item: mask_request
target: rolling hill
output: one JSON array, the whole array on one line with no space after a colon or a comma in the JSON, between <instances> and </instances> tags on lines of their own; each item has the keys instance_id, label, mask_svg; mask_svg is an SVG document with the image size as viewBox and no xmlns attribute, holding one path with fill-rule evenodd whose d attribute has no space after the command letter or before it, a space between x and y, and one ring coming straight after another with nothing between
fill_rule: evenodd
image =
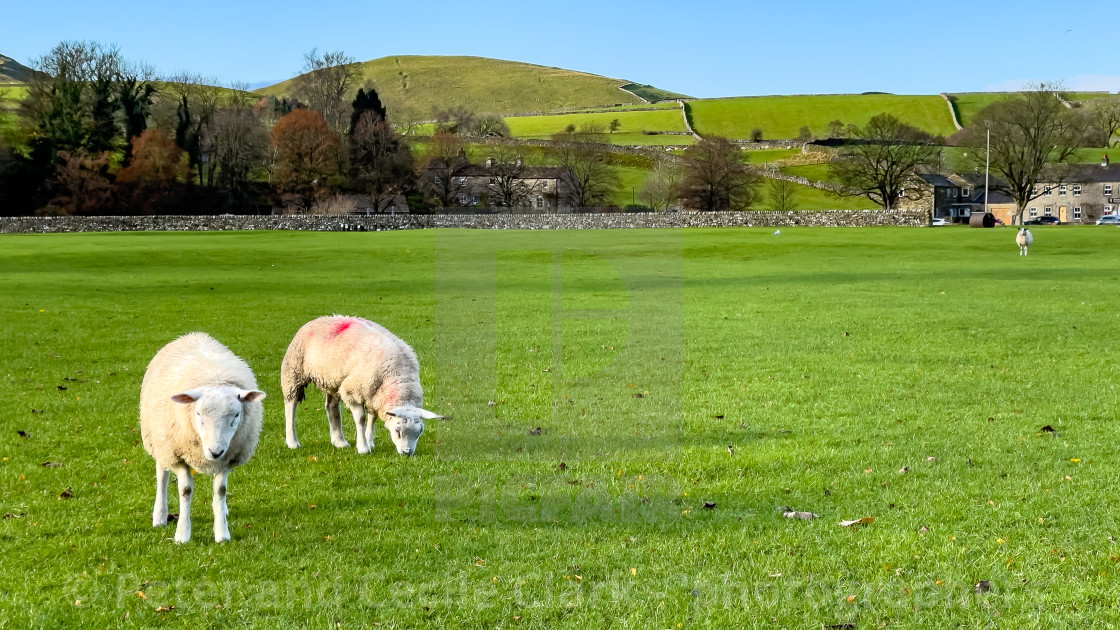
<instances>
[{"instance_id":1,"label":"rolling hill","mask_svg":"<svg viewBox=\"0 0 1120 630\"><path fill-rule=\"evenodd\" d=\"M25 83L32 77L35 71L7 56L0 54L0 83Z\"/></svg>"},{"instance_id":2,"label":"rolling hill","mask_svg":"<svg viewBox=\"0 0 1120 630\"><path fill-rule=\"evenodd\" d=\"M671 94L648 86L637 86L629 81L569 70L510 61L468 56L392 56L361 63L364 79L371 80L393 118L394 110L412 112L414 116L427 117L434 107L466 106L480 112L507 114L551 111L564 108L641 103L640 99L618 88L629 85L648 95ZM282 95L290 93L292 79L256 91L263 94Z\"/></svg>"}]
</instances>

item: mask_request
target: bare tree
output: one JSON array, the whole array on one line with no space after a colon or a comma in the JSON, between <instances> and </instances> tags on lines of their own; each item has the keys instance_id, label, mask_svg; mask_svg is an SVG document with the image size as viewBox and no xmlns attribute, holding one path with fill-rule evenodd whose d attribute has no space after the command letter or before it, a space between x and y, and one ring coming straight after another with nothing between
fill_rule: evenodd
<instances>
[{"instance_id":1,"label":"bare tree","mask_svg":"<svg viewBox=\"0 0 1120 630\"><path fill-rule=\"evenodd\" d=\"M218 110L207 130L207 146L213 147L212 160L217 170L216 187L225 193L227 205L237 208L247 203L250 197L250 185L252 170L264 165L270 143L268 133L263 124L254 115L252 109L241 104L237 104Z\"/></svg>"},{"instance_id":2,"label":"bare tree","mask_svg":"<svg viewBox=\"0 0 1120 630\"><path fill-rule=\"evenodd\" d=\"M747 170L739 161L741 152L739 147L725 138L713 136L703 139L685 151L685 177L682 185L681 200L693 210L707 211L748 210L757 201L759 176Z\"/></svg>"},{"instance_id":3,"label":"bare tree","mask_svg":"<svg viewBox=\"0 0 1120 630\"><path fill-rule=\"evenodd\" d=\"M844 130L845 126L843 122L837 119L828 123L827 128L827 136L830 138L842 138L844 135Z\"/></svg>"},{"instance_id":4,"label":"bare tree","mask_svg":"<svg viewBox=\"0 0 1120 630\"><path fill-rule=\"evenodd\" d=\"M488 177L487 190L492 205L507 207L514 207L522 205L534 194L538 191L534 185L529 184L526 180L526 167L522 158L512 146L499 144L491 147L491 152L487 164L487 173Z\"/></svg>"},{"instance_id":5,"label":"bare tree","mask_svg":"<svg viewBox=\"0 0 1120 630\"><path fill-rule=\"evenodd\" d=\"M619 186L619 180L616 168L608 162L608 155L603 149L597 135L564 133L551 136L554 142L553 155L555 163L563 169L561 180L566 193L566 200L571 207L590 207L604 205Z\"/></svg>"},{"instance_id":6,"label":"bare tree","mask_svg":"<svg viewBox=\"0 0 1120 630\"><path fill-rule=\"evenodd\" d=\"M1099 130L1102 141L1102 146L1106 148L1114 144L1113 138L1120 132L1120 96L1099 98L1092 100L1085 108L1094 126Z\"/></svg>"},{"instance_id":7,"label":"bare tree","mask_svg":"<svg viewBox=\"0 0 1120 630\"><path fill-rule=\"evenodd\" d=\"M388 122L382 119L378 113L366 110L360 117L350 138L350 165L353 179L368 195L371 205L376 212L384 212L398 195L408 189L414 178L414 159L409 148Z\"/></svg>"},{"instance_id":8,"label":"bare tree","mask_svg":"<svg viewBox=\"0 0 1120 630\"><path fill-rule=\"evenodd\" d=\"M898 201L905 199L918 199L922 193L917 171L935 160L943 139L931 135L884 112L874 117L857 134L856 142L846 147L830 165L831 174L840 186L838 193L843 196L864 196L888 210L892 209Z\"/></svg>"},{"instance_id":9,"label":"bare tree","mask_svg":"<svg viewBox=\"0 0 1120 630\"><path fill-rule=\"evenodd\" d=\"M304 65L299 76L293 79L293 94L310 108L319 111L331 129L340 133L346 132L350 122L351 106L350 100L362 77L361 65L352 57L341 51L333 51L320 54L316 48L304 55Z\"/></svg>"},{"instance_id":10,"label":"bare tree","mask_svg":"<svg viewBox=\"0 0 1120 630\"><path fill-rule=\"evenodd\" d=\"M771 209L775 211L792 211L796 210L798 206L797 197L798 190L797 185L790 181L784 179L772 178L767 181L767 191Z\"/></svg>"},{"instance_id":11,"label":"bare tree","mask_svg":"<svg viewBox=\"0 0 1120 630\"><path fill-rule=\"evenodd\" d=\"M683 179L681 171L675 161L667 157L660 156L654 159L651 173L644 183L639 193L639 198L647 205L653 209L663 211L676 204Z\"/></svg>"},{"instance_id":12,"label":"bare tree","mask_svg":"<svg viewBox=\"0 0 1120 630\"><path fill-rule=\"evenodd\" d=\"M1042 83L1031 86L1030 90L1018 93L1007 99L993 103L980 111L962 139L963 144L974 147L973 155L977 165L983 167L986 155L999 183L994 188L1011 196L1017 202L1013 221L1019 222L1029 202L1043 193L1035 188L1045 168L1048 172L1048 178L1059 184L1064 178L1063 169L1054 165L1069 161L1086 136L1085 120L1063 105L1057 85ZM990 130L990 152L986 150L988 130Z\"/></svg>"},{"instance_id":13,"label":"bare tree","mask_svg":"<svg viewBox=\"0 0 1120 630\"><path fill-rule=\"evenodd\" d=\"M441 129L434 134L429 145L428 152L421 164L421 186L426 196L431 202L440 207L450 207L458 203L458 198L466 188L466 181L463 173L470 164L466 154L466 141L449 130Z\"/></svg>"},{"instance_id":14,"label":"bare tree","mask_svg":"<svg viewBox=\"0 0 1120 630\"><path fill-rule=\"evenodd\" d=\"M443 109L433 108L433 117L436 123L437 129L445 130L460 135L470 135L471 130L476 118L475 112L463 105L457 105L452 107Z\"/></svg>"},{"instance_id":15,"label":"bare tree","mask_svg":"<svg viewBox=\"0 0 1120 630\"><path fill-rule=\"evenodd\" d=\"M167 98L160 101L160 118L171 119L163 124L173 129L176 143L188 153L190 167L197 170L199 185L212 185L217 166L213 162L212 135L206 131L222 103L222 89L216 86L217 81L194 74L182 72L167 78L162 91Z\"/></svg>"},{"instance_id":16,"label":"bare tree","mask_svg":"<svg viewBox=\"0 0 1120 630\"><path fill-rule=\"evenodd\" d=\"M468 135L478 137L506 137L510 136L510 131L502 116L498 114L488 113L484 113L476 116L471 122Z\"/></svg>"}]
</instances>

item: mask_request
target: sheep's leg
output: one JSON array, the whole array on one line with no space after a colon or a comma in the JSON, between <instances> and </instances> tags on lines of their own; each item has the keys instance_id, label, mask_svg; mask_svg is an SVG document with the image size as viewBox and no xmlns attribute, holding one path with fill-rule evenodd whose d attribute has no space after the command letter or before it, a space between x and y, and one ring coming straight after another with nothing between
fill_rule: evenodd
<instances>
[{"instance_id":1,"label":"sheep's leg","mask_svg":"<svg viewBox=\"0 0 1120 630\"><path fill-rule=\"evenodd\" d=\"M225 542L230 540L230 534L228 526L228 508L226 500L227 490L227 484L229 473L228 471L215 474L213 480L213 493L214 535L216 542Z\"/></svg>"},{"instance_id":2,"label":"sheep's leg","mask_svg":"<svg viewBox=\"0 0 1120 630\"><path fill-rule=\"evenodd\" d=\"M178 464L174 470L176 477L180 500L179 507L180 511L177 523L176 533L174 539L176 543L185 543L189 541L191 536L191 499L193 491L193 480L190 467L185 464Z\"/></svg>"},{"instance_id":3,"label":"sheep's leg","mask_svg":"<svg viewBox=\"0 0 1120 630\"><path fill-rule=\"evenodd\" d=\"M287 446L292 449L300 448L300 444L296 435L295 426L297 400L285 400L286 441Z\"/></svg>"},{"instance_id":4,"label":"sheep's leg","mask_svg":"<svg viewBox=\"0 0 1120 630\"><path fill-rule=\"evenodd\" d=\"M331 443L336 447L341 448L345 448L350 446L346 440L343 433L341 421L340 397L326 394L326 409L330 431Z\"/></svg>"},{"instance_id":5,"label":"sheep's leg","mask_svg":"<svg viewBox=\"0 0 1120 630\"><path fill-rule=\"evenodd\" d=\"M363 419L365 415L365 409L361 403L346 403L353 416L356 428L356 445L358 454L365 454L370 452L372 448L363 427Z\"/></svg>"},{"instance_id":6,"label":"sheep's leg","mask_svg":"<svg viewBox=\"0 0 1120 630\"><path fill-rule=\"evenodd\" d=\"M370 445L370 451L373 451L373 420L377 419L377 415L372 412L374 411L366 411L365 416L365 443Z\"/></svg>"},{"instance_id":7,"label":"sheep's leg","mask_svg":"<svg viewBox=\"0 0 1120 630\"><path fill-rule=\"evenodd\" d=\"M153 511L153 527L160 527L166 525L168 520L168 498L167 493L170 474L170 470L162 468L159 463L156 463L156 494L155 503Z\"/></svg>"}]
</instances>

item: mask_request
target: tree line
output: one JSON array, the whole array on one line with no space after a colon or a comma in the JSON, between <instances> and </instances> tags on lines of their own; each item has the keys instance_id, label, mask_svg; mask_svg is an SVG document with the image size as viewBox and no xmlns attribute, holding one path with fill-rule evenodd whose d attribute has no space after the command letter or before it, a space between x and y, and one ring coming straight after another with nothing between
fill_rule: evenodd
<instances>
[{"instance_id":1,"label":"tree line","mask_svg":"<svg viewBox=\"0 0 1120 630\"><path fill-rule=\"evenodd\" d=\"M117 48L92 42L62 42L34 63L37 70L20 102L3 104L19 113L17 123L0 128L0 211L4 214L118 214L258 212L277 206L308 213L337 193L363 196L372 211L385 212L404 194L414 209L452 207L462 203L471 147L486 138L491 165L487 203L516 207L534 192L525 185L528 164L517 147L500 142L511 134L501 116L452 105L431 111L432 136L417 138L418 116L406 111L394 121L373 85L363 79L362 66L346 53L310 51L287 96L263 96L249 92L246 85L216 86L214 81L187 72L160 78L150 66L126 60ZM700 141L679 157L645 158L651 172L639 191L642 206L660 210L681 206L701 211L744 210L758 206L762 188L759 176L744 165L739 145L715 136ZM569 128L553 136L543 155L533 155L538 164L556 167L566 206L610 206L621 188L619 170L627 161L607 147L609 128ZM770 193L792 208L793 188L787 182L785 194Z\"/></svg>"}]
</instances>

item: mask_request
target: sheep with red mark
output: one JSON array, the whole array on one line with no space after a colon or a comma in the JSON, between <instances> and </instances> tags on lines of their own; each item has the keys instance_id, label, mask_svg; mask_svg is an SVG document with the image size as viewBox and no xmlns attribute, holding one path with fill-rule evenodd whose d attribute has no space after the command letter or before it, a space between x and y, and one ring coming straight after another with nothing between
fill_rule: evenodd
<instances>
[{"instance_id":1,"label":"sheep with red mark","mask_svg":"<svg viewBox=\"0 0 1120 630\"><path fill-rule=\"evenodd\" d=\"M417 441L424 428L424 420L442 417L422 408L423 394L419 378L419 364L415 353L409 345L383 327L366 319L334 315L313 320L299 329L289 346L282 363L281 382L285 403L286 443L292 449L301 447L295 431L296 408L303 399L306 386L312 382L327 396L325 405L332 444L340 449L350 446L343 435L340 403L346 405L355 421L357 453L364 454L373 450L373 428L375 415L383 421L399 454L409 456L415 454Z\"/></svg>"},{"instance_id":2,"label":"sheep with red mark","mask_svg":"<svg viewBox=\"0 0 1120 630\"><path fill-rule=\"evenodd\" d=\"M167 492L170 472L175 471L180 499L180 511L174 539L177 543L189 542L191 535L190 507L193 490L192 470L213 476L214 537L217 542L230 541L226 495L229 474L234 468L247 462L256 450L262 423L264 392L258 390L254 375L248 365L225 346L205 333L196 332L185 335L164 346L151 361L143 378L140 397L140 425L144 448L156 461L156 496L152 520L155 528L168 523Z\"/></svg>"}]
</instances>

